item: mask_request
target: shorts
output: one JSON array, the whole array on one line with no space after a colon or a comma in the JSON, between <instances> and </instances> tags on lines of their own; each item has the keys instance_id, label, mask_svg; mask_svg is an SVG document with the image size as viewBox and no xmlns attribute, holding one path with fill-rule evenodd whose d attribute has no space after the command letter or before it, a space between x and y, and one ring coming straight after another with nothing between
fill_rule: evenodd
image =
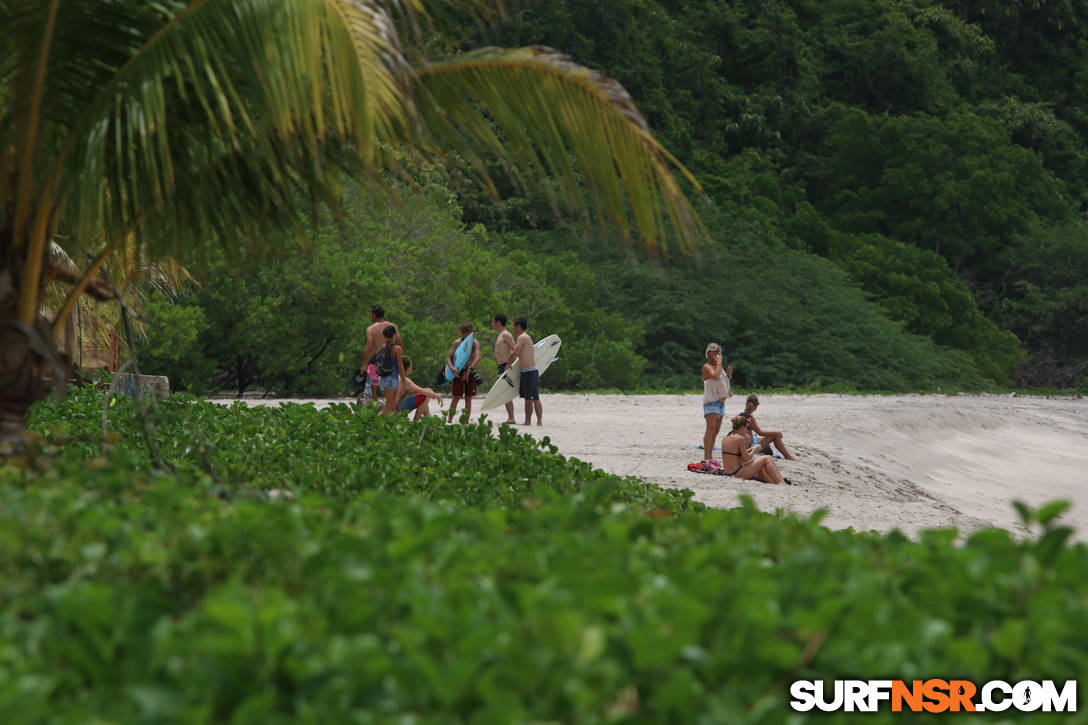
<instances>
[{"instance_id":1,"label":"shorts","mask_svg":"<svg viewBox=\"0 0 1088 725\"><path fill-rule=\"evenodd\" d=\"M528 400L539 400L539 370L532 370L522 371L520 378L520 382L519 393L521 398Z\"/></svg>"},{"instance_id":2,"label":"shorts","mask_svg":"<svg viewBox=\"0 0 1088 725\"><path fill-rule=\"evenodd\" d=\"M414 410L422 405L426 398L425 394L410 394L403 397L397 406L397 412L406 412Z\"/></svg>"},{"instance_id":3,"label":"shorts","mask_svg":"<svg viewBox=\"0 0 1088 725\"><path fill-rule=\"evenodd\" d=\"M477 384L474 377L470 376L467 381L463 380L459 377L455 377L452 382L452 394L456 397L465 397L467 398L475 396L477 389Z\"/></svg>"},{"instance_id":4,"label":"shorts","mask_svg":"<svg viewBox=\"0 0 1088 725\"><path fill-rule=\"evenodd\" d=\"M714 414L720 417L724 417L724 401L719 400L708 403L704 403L703 408L704 416Z\"/></svg>"},{"instance_id":5,"label":"shorts","mask_svg":"<svg viewBox=\"0 0 1088 725\"><path fill-rule=\"evenodd\" d=\"M378 378L378 385L381 391L396 390L399 386L399 372L395 369L390 375Z\"/></svg>"}]
</instances>

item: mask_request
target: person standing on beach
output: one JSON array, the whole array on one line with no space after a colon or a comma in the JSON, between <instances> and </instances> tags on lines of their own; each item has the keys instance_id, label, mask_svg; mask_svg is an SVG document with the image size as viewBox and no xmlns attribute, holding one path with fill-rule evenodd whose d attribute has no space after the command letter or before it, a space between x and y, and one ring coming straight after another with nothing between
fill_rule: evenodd
<instances>
[{"instance_id":1,"label":"person standing on beach","mask_svg":"<svg viewBox=\"0 0 1088 725\"><path fill-rule=\"evenodd\" d=\"M473 325L467 321L458 325L459 338L454 341L448 353L446 363L448 369L454 372L455 376L452 381L452 399L451 406L448 416L448 422L452 423L458 403L463 395L465 399L465 412L467 416L471 413L471 402L476 393L476 383L474 366L479 362L481 356L479 341L474 339L471 353L468 360L461 369L457 369L453 360L456 350L473 331Z\"/></svg>"},{"instance_id":2,"label":"person standing on beach","mask_svg":"<svg viewBox=\"0 0 1088 725\"><path fill-rule=\"evenodd\" d=\"M374 305L371 309L371 315L372 323L366 329L366 339L364 353L364 367L359 371L367 377L363 384L371 386L372 400L380 402L381 398L379 387L379 378L374 364L370 362L373 356L384 344L383 332L386 326L392 325L392 323L384 319L384 308L379 305ZM403 343L398 332L394 339L394 344L403 347Z\"/></svg>"},{"instance_id":3,"label":"person standing on beach","mask_svg":"<svg viewBox=\"0 0 1088 725\"><path fill-rule=\"evenodd\" d=\"M703 442L703 461L714 461L713 451L714 443L720 430L724 416L724 406L726 399L732 396L730 383L733 372L732 364L723 368L721 346L715 342L710 342L705 349L706 362L702 368L702 377L704 384L703 410L706 426Z\"/></svg>"},{"instance_id":4,"label":"person standing on beach","mask_svg":"<svg viewBox=\"0 0 1088 725\"><path fill-rule=\"evenodd\" d=\"M532 339L527 332L528 323L526 318L520 317L514 320L514 331L516 338L513 354L510 364L520 361L520 385L519 394L525 401L525 426L531 425L532 413L535 409L538 427L542 425L542 406L539 396L539 372L535 364L535 352Z\"/></svg>"},{"instance_id":5,"label":"person standing on beach","mask_svg":"<svg viewBox=\"0 0 1088 725\"><path fill-rule=\"evenodd\" d=\"M403 354L403 348L399 341L399 335L394 325L387 323L382 332L384 343L376 354L374 366L377 372L378 386L384 401L384 406L378 415L395 413L397 407L400 378L404 375Z\"/></svg>"},{"instance_id":6,"label":"person standing on beach","mask_svg":"<svg viewBox=\"0 0 1088 725\"><path fill-rule=\"evenodd\" d=\"M501 376L512 360L515 343L514 337L506 327L508 318L504 313L498 313L493 317L492 326L498 334L494 350L497 363L497 377ZM513 402L507 402L505 406L507 414L507 423L515 423Z\"/></svg>"}]
</instances>

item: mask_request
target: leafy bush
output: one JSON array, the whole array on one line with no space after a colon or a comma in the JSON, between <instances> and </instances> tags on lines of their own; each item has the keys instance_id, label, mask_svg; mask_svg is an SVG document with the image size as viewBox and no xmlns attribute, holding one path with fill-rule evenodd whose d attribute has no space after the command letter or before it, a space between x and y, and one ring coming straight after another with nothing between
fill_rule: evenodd
<instances>
[{"instance_id":1,"label":"leafy bush","mask_svg":"<svg viewBox=\"0 0 1088 725\"><path fill-rule=\"evenodd\" d=\"M396 199L367 189L352 188L350 208L341 220L318 223L308 234L307 245L269 259L215 259L206 263L201 286L173 303L160 298L148 308L149 342L139 351L142 369L170 376L180 390L205 391L226 388L242 392L252 387L284 394L328 395L351 392L350 377L362 364L370 307L381 303L389 320L397 325L420 382L429 384L440 369L461 322L472 322L483 352L479 370L489 382L495 380L492 315L527 316L535 338L558 332L565 342L564 361L547 379L547 385L561 388L630 387L636 384L644 362L633 349L639 330L614 313L601 313L591 304L598 280L571 255L550 258L526 254L507 255L480 227L465 229L448 190L436 181L419 192Z\"/></svg>"},{"instance_id":2,"label":"leafy bush","mask_svg":"<svg viewBox=\"0 0 1088 725\"><path fill-rule=\"evenodd\" d=\"M1045 529L1037 540L1017 541L1001 530L980 531L958 546L954 529L924 532L919 539L826 530L813 519L766 515L751 507L711 511L629 479L617 479L511 433L492 439L480 426L431 426L351 414L346 408L227 409L183 400L163 404L156 429L204 450L165 446L174 474L152 471L132 434L127 400L112 405L110 419L117 434L108 457L100 459L101 400L86 391L33 412L42 447L29 459L0 467L0 720L7 722L344 722L705 721L740 723L851 722L854 715L793 716L788 709L788 683L794 679L957 676L979 680L1066 679L1088 673L1088 546L1065 547L1068 531L1053 523L1061 504L1029 515ZM275 497L264 487L289 484L294 498ZM1055 722L1053 714L1018 715L1019 722ZM903 721L902 713L868 715L874 723ZM510 451L505 468L487 461ZM978 717L947 713L950 723ZM444 482L426 471L442 466Z\"/></svg>"},{"instance_id":3,"label":"leafy bush","mask_svg":"<svg viewBox=\"0 0 1088 725\"><path fill-rule=\"evenodd\" d=\"M638 324L645 332L636 351L646 358L653 382L662 387L690 389L698 385L705 346L711 339L722 343L736 371L734 379L739 386L828 389L837 386L857 390L980 390L989 384L964 352L935 345L931 339L908 332L862 290L833 262L788 248L763 225L708 216L715 241L689 259L674 260L668 266L625 258L585 247L581 253L600 281L597 294L599 308L620 310L629 324ZM561 235L534 235L535 249L564 248L572 242Z\"/></svg>"}]
</instances>

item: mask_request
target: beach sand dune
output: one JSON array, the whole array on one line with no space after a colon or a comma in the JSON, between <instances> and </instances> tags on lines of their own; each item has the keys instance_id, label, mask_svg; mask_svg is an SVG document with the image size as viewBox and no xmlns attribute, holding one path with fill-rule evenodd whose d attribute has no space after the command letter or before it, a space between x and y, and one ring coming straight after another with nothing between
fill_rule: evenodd
<instances>
[{"instance_id":1,"label":"beach sand dune","mask_svg":"<svg viewBox=\"0 0 1088 725\"><path fill-rule=\"evenodd\" d=\"M544 394L544 427L517 427L540 439L547 437L565 456L578 458L610 473L635 476L660 486L692 489L696 500L714 507L736 507L739 494L750 494L763 511L788 510L804 516L822 507L828 511L822 524L834 529L897 531L913 536L921 529L954 526L964 534L992 524L1026 535L1011 502L1018 499L1033 507L1060 498L1073 504L1062 520L1076 528L1076 539L1088 541L1088 401L1080 399L981 395L762 395L757 418L764 429L784 431L785 441L800 460L777 462L794 486L766 484L687 472L686 465L702 458L700 446L704 429L700 395L638 395ZM739 395L727 402L727 416L741 412L745 396ZM488 419L496 423L506 418L503 409L488 411ZM522 402L514 401L518 420L523 420ZM277 404L282 401L249 399L248 403ZM478 402L471 415L475 421L480 415Z\"/></svg>"}]
</instances>

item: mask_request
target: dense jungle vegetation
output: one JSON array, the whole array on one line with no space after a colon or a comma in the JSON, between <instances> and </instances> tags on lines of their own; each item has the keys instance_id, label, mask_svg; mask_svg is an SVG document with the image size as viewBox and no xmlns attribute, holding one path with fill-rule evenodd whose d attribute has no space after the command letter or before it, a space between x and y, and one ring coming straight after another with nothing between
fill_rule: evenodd
<instances>
[{"instance_id":1,"label":"dense jungle vegetation","mask_svg":"<svg viewBox=\"0 0 1088 725\"><path fill-rule=\"evenodd\" d=\"M401 208L362 188L349 218L316 220L306 251L236 267L220 259L196 263L203 285L174 299L152 299L147 309L153 333L141 357L145 370L167 373L192 390L226 387L321 393L342 391L358 359L370 304L383 303L427 378L437 369L461 319L472 320L487 342L491 313L530 316L532 332L563 335L565 365L555 367L547 382L554 388L692 387L704 344L713 338L726 345L741 385L880 390L976 389L1002 385L1085 389L1088 351L1088 2L834 0L752 1L543 0L509 3L504 20L484 29L466 19L461 28L426 41L448 55L480 44L551 46L618 79L634 96L656 136L695 174L706 190L699 204L709 235L706 244L687 253L676 245L650 254L608 230L560 222L549 206L546 177L523 184L496 171L500 204L446 174L419 169Z\"/></svg>"}]
</instances>

